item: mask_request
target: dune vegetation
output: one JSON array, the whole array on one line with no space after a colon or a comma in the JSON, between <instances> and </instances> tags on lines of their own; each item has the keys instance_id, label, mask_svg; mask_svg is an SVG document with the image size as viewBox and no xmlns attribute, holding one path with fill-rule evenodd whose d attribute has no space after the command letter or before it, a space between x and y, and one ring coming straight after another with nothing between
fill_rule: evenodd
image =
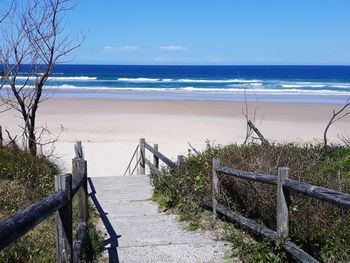
<instances>
[{"instance_id":1,"label":"dune vegetation","mask_svg":"<svg viewBox=\"0 0 350 263\"><path fill-rule=\"evenodd\" d=\"M164 170L160 177L153 175L152 180L155 187L154 198L163 210L173 209L180 214L180 218L186 221L191 229L204 228L215 230L220 234L217 238L232 242L232 257L238 256L243 262L286 262L288 259L283 250L267 240L239 228L224 218L214 221L208 215L212 202L212 157L220 157L222 165L242 170L276 175L278 167L290 167L290 178L312 184L350 193L350 149L342 146L335 145L327 147L326 152L323 145L307 144L302 145L292 144L280 144L262 145L254 143L243 145L212 146L208 142L206 150L199 154L189 154L178 171L174 173ZM308 253L322 262L350 262L350 209L345 209L294 193L291 197L289 238ZM273 229L276 229L276 186L247 181L241 179L220 175L221 196L219 202L223 205Z\"/></svg>"},{"instance_id":2,"label":"dune vegetation","mask_svg":"<svg viewBox=\"0 0 350 263\"><path fill-rule=\"evenodd\" d=\"M53 193L54 175L60 172L57 166L52 162L42 157L36 157L27 152L7 147L0 147L0 220L5 219L45 197ZM0 252L0 262L54 262L56 257L55 240L55 216L53 216L44 221L24 236ZM85 245L83 259L90 263L103 249L101 234L95 225L97 219L97 215L92 205L90 205L90 221L87 236L85 240ZM73 213L75 218L73 218L73 224L78 222L78 217L77 213ZM73 199L73 210L74 212L75 201Z\"/></svg>"}]
</instances>

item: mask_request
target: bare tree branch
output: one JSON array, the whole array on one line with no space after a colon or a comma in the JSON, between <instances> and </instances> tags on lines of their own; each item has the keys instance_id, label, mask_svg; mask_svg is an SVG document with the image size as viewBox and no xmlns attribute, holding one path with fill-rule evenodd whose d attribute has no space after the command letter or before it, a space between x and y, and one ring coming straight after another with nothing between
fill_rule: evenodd
<instances>
[{"instance_id":1,"label":"bare tree branch","mask_svg":"<svg viewBox=\"0 0 350 263\"><path fill-rule=\"evenodd\" d=\"M6 10L4 14L1 15L0 20L0 24L7 18L14 7L15 4L14 1L12 1L10 7L8 9L4 9Z\"/></svg>"},{"instance_id":2,"label":"bare tree branch","mask_svg":"<svg viewBox=\"0 0 350 263\"><path fill-rule=\"evenodd\" d=\"M13 138L8 130L7 129L5 130L8 136L9 140L9 142L6 146L6 147L11 146L12 148L18 150L16 149L20 149L19 148L16 142L17 136L17 135Z\"/></svg>"},{"instance_id":3,"label":"bare tree branch","mask_svg":"<svg viewBox=\"0 0 350 263\"><path fill-rule=\"evenodd\" d=\"M247 99L246 87L244 87L244 108L242 108L242 114L245 118L246 122L246 132L245 139L243 143L243 144L247 144L249 139L251 138L253 139L260 140L262 144L267 145L269 145L269 142L268 142L254 123L256 122L257 107L255 106L252 119L251 117L250 119L249 107ZM259 136L254 138L253 134L254 133ZM262 120L262 118L260 122L261 124Z\"/></svg>"},{"instance_id":4,"label":"bare tree branch","mask_svg":"<svg viewBox=\"0 0 350 263\"><path fill-rule=\"evenodd\" d=\"M338 137L344 144L346 147L350 147L350 136L349 134L341 135L339 133Z\"/></svg>"},{"instance_id":5,"label":"bare tree branch","mask_svg":"<svg viewBox=\"0 0 350 263\"><path fill-rule=\"evenodd\" d=\"M324 147L325 149L328 145L328 141L327 136L328 131L331 126L332 125L339 120L349 115L350 115L350 111L346 111L348 108L350 104L350 97L349 97L344 105L337 111L333 110L333 113L331 118L327 124L323 134L324 143Z\"/></svg>"}]
</instances>

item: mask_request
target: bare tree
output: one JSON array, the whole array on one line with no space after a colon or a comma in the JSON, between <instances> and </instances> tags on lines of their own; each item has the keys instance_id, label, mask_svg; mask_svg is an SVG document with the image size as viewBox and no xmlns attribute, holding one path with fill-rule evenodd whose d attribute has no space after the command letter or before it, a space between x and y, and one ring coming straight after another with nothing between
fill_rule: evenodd
<instances>
[{"instance_id":1,"label":"bare tree","mask_svg":"<svg viewBox=\"0 0 350 263\"><path fill-rule=\"evenodd\" d=\"M14 6L14 2L12 1L9 7L10 8L5 9L5 12L1 12L0 15L0 24L5 20L12 10ZM1 6L1 1L0 4Z\"/></svg>"},{"instance_id":2,"label":"bare tree","mask_svg":"<svg viewBox=\"0 0 350 263\"><path fill-rule=\"evenodd\" d=\"M16 6L12 9L1 29L1 34L3 38L0 42L0 60L3 70L1 81L1 99L4 105L19 112L20 116L23 120L23 135L26 140L25 146L33 156L37 154L38 137L42 131L38 131L36 124L37 111L40 103L49 97L43 88L52 72L54 64L63 62L62 59L67 59L72 52L80 46L84 38L80 36L73 38L68 35L64 34L64 28L66 24L66 14L74 8L70 0L31 0Z\"/></svg>"},{"instance_id":3,"label":"bare tree","mask_svg":"<svg viewBox=\"0 0 350 263\"><path fill-rule=\"evenodd\" d=\"M258 128L257 128L255 123L256 121L257 107L255 106L254 110L253 115L254 116L250 117L248 101L247 102L246 86L244 89L244 100L245 106L242 110L242 114L244 117L246 121L246 134L245 139L243 143L244 145L247 144L250 138L253 140L257 139L260 140L263 145L269 145L269 144L268 140L264 137ZM258 137L252 136L254 132ZM261 123L262 119L260 122Z\"/></svg>"},{"instance_id":4,"label":"bare tree","mask_svg":"<svg viewBox=\"0 0 350 263\"><path fill-rule=\"evenodd\" d=\"M350 115L350 110L347 111L347 110L350 105L350 98L348 98L345 104L337 111L333 110L333 113L331 118L327 124L323 134L324 144L324 148L326 148L328 144L327 134L329 129L334 123L348 115Z\"/></svg>"}]
</instances>

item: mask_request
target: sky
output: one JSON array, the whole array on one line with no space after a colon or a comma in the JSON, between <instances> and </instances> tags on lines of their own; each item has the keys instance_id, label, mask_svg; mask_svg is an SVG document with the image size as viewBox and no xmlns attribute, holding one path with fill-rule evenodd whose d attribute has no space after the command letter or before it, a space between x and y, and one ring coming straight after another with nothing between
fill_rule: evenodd
<instances>
[{"instance_id":1,"label":"sky","mask_svg":"<svg viewBox=\"0 0 350 263\"><path fill-rule=\"evenodd\" d=\"M65 30L74 34L81 31L87 33L87 37L72 62L84 64L135 64L144 65L172 64L195 65L199 64L248 65L296 65L324 65L350 65L350 0L344 0L74 0L78 6L67 15L70 21Z\"/></svg>"}]
</instances>

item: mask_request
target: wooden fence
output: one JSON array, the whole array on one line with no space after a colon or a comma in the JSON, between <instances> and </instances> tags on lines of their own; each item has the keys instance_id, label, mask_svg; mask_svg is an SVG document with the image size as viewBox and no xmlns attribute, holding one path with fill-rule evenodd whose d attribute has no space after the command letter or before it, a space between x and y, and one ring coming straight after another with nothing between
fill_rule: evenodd
<instances>
[{"instance_id":1,"label":"wooden fence","mask_svg":"<svg viewBox=\"0 0 350 263\"><path fill-rule=\"evenodd\" d=\"M238 170L233 168L222 166L219 158L213 158L212 174L212 205L214 217L219 213L227 217L258 234L268 238L276 242L276 244L281 245L286 252L293 257L296 261L304 263L316 263L318 261L301 249L295 244L288 240L289 224L290 191L291 191L345 208L350 208L350 194L344 193L298 181L289 179L289 168L285 167L278 168L278 176ZM246 180L268 184L277 186L277 227L276 231L268 228L246 217L219 204L218 199L220 192L219 176L223 174ZM133 174L138 166L138 174L145 174L145 166L147 165L153 173L159 176L161 172L159 168L159 160L163 161L172 171L177 171L184 159L184 156L179 155L176 162L171 161L170 159L158 151L158 145L154 143L153 147L146 143L145 139L141 138L125 173L126 175L129 170L129 174ZM153 162L145 157L146 149L153 154ZM135 166L131 173L130 166L134 158L136 161Z\"/></svg>"},{"instance_id":2,"label":"wooden fence","mask_svg":"<svg viewBox=\"0 0 350 263\"><path fill-rule=\"evenodd\" d=\"M142 175L146 174L146 164L150 169L151 171L157 175L160 175L160 171L159 162L160 160L164 163L173 171L177 171L179 166L183 161L185 156L181 155L177 155L177 162L172 161L158 150L158 144L154 144L153 146L149 145L144 138L141 138L138 145L135 150L129 163L125 171L124 175L130 175L134 174L137 167L137 174ZM146 158L146 150L153 154L153 159L152 161ZM134 165L133 163L134 160Z\"/></svg>"},{"instance_id":3,"label":"wooden fence","mask_svg":"<svg viewBox=\"0 0 350 263\"><path fill-rule=\"evenodd\" d=\"M2 127L0 124L0 147L4 146L3 145L3 138Z\"/></svg>"},{"instance_id":4,"label":"wooden fence","mask_svg":"<svg viewBox=\"0 0 350 263\"><path fill-rule=\"evenodd\" d=\"M87 180L87 162L84 160L81 142L77 142L75 146L76 157L72 161L72 174L61 174L55 176L55 192L49 196L35 203L7 219L0 222L0 251L24 235L36 226L54 214L56 214L56 258L57 262L78 262L82 251L82 245L86 234L88 219L88 203ZM73 238L72 200L72 199L77 194L78 201L79 223L74 239Z\"/></svg>"},{"instance_id":5,"label":"wooden fence","mask_svg":"<svg viewBox=\"0 0 350 263\"><path fill-rule=\"evenodd\" d=\"M293 242L287 241L289 229L289 212L290 200L289 195L291 191L326 202L345 208L350 208L350 194L344 193L298 181L293 180L288 178L289 174L289 169L285 167L278 168L278 176L249 172L222 166L218 158L213 158L213 165L212 176L213 184L213 212L215 216L218 212L230 218L239 224L250 229L256 233L266 237L275 241L283 247L285 251L293 257L299 262L318 262L318 261L296 246ZM272 230L221 205L217 201L220 194L219 176L223 174L251 181L275 185L277 186L277 231Z\"/></svg>"}]
</instances>

